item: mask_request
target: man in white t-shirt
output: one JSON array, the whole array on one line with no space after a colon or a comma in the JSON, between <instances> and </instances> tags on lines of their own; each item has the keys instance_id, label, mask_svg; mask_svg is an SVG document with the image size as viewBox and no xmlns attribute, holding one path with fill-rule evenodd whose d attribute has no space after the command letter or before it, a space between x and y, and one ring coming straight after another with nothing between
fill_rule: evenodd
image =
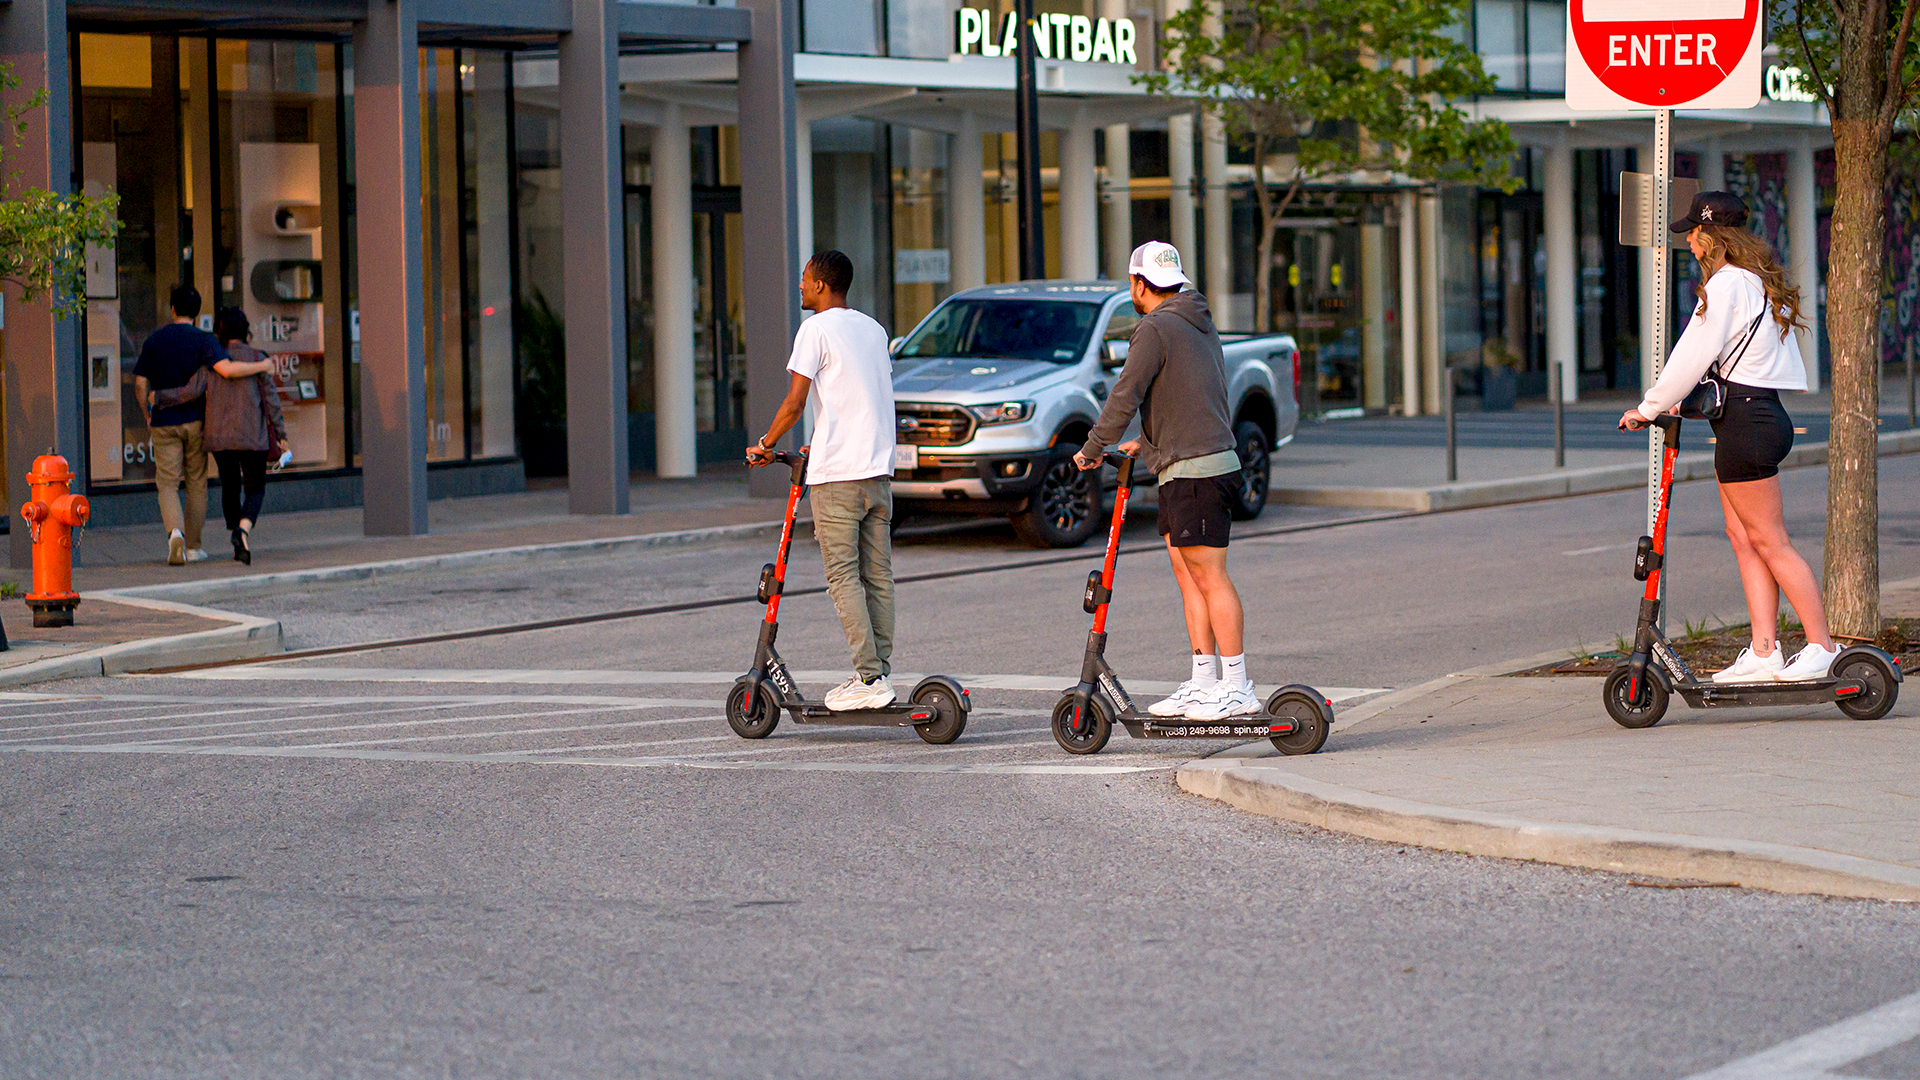
<instances>
[{"instance_id":1,"label":"man in white t-shirt","mask_svg":"<svg viewBox=\"0 0 1920 1080\"><path fill-rule=\"evenodd\" d=\"M799 421L812 396L815 419L806 473L816 538L822 554L829 591L851 650L856 675L827 693L823 703L835 710L877 708L893 703L896 695L888 680L895 616L890 543L892 457L896 426L887 333L874 319L847 306L846 295L853 278L852 260L837 250L814 255L802 273L802 306L815 313L798 330L789 364L790 389L764 437L746 452L750 466L770 464L773 445Z\"/></svg>"}]
</instances>

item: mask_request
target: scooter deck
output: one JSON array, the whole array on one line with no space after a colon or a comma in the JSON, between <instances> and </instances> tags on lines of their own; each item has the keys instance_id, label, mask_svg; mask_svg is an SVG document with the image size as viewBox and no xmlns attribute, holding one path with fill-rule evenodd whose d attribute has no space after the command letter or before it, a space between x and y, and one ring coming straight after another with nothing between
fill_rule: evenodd
<instances>
[{"instance_id":1,"label":"scooter deck","mask_svg":"<svg viewBox=\"0 0 1920 1080\"><path fill-rule=\"evenodd\" d=\"M1866 691L1865 685L1857 680L1828 677L1816 680L1784 682L1774 681L1735 683L1718 683L1699 681L1676 684L1672 689L1695 708L1759 705L1819 704L1830 703Z\"/></svg>"},{"instance_id":2,"label":"scooter deck","mask_svg":"<svg viewBox=\"0 0 1920 1080\"><path fill-rule=\"evenodd\" d=\"M1165 717L1135 711L1122 714L1116 718L1133 738L1266 738L1291 734L1299 728L1297 722L1290 718L1273 716L1264 712L1208 721L1189 720L1177 717Z\"/></svg>"},{"instance_id":3,"label":"scooter deck","mask_svg":"<svg viewBox=\"0 0 1920 1080\"><path fill-rule=\"evenodd\" d=\"M803 702L797 705L785 707L794 722L802 724L856 726L915 726L933 721L938 717L937 710L927 706L901 702L879 708L835 711L819 702Z\"/></svg>"}]
</instances>

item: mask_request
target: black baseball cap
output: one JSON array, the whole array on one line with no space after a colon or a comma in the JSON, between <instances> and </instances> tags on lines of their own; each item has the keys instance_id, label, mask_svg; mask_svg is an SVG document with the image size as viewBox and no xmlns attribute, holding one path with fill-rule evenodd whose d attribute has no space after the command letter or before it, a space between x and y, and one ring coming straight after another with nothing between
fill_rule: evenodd
<instances>
[{"instance_id":1,"label":"black baseball cap","mask_svg":"<svg viewBox=\"0 0 1920 1080\"><path fill-rule=\"evenodd\" d=\"M1748 210L1744 202L1737 195L1723 191L1698 192L1693 198L1688 214L1683 218L1670 224L1670 230L1676 234L1689 232L1693 228L1705 225L1731 226L1736 227L1744 225L1748 218Z\"/></svg>"}]
</instances>

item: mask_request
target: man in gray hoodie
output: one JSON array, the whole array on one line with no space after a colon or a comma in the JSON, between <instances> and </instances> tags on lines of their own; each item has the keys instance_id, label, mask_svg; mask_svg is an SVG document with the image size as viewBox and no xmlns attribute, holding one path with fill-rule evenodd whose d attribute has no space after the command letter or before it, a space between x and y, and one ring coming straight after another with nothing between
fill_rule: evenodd
<instances>
[{"instance_id":1,"label":"man in gray hoodie","mask_svg":"<svg viewBox=\"0 0 1920 1080\"><path fill-rule=\"evenodd\" d=\"M1244 616L1241 602L1225 567L1232 503L1240 469L1228 403L1223 349L1204 297L1187 286L1178 251L1167 243L1147 242L1131 253L1129 275L1133 305L1142 316L1132 333L1125 365L1075 462L1082 470L1099 468L1104 450L1122 435L1137 412L1142 416L1142 438L1121 444L1118 449L1138 456L1141 467L1157 475L1158 521L1181 593L1192 650L1192 675L1170 697L1150 707L1153 714L1210 721L1259 711L1260 705L1246 671L1243 642Z\"/></svg>"}]
</instances>

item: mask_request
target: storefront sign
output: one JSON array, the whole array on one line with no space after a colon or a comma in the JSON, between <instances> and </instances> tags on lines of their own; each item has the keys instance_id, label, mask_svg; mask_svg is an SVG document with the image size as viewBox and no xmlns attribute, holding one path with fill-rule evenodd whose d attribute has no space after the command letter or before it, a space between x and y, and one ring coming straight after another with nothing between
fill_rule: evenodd
<instances>
[{"instance_id":1,"label":"storefront sign","mask_svg":"<svg viewBox=\"0 0 1920 1080\"><path fill-rule=\"evenodd\" d=\"M1743 109L1759 103L1761 77L1760 0L1704 0L1683 8L1687 18L1674 19L1676 8L1663 0L1569 0L1566 99L1570 108L1581 110L1704 108Z\"/></svg>"},{"instance_id":2,"label":"storefront sign","mask_svg":"<svg viewBox=\"0 0 1920 1080\"><path fill-rule=\"evenodd\" d=\"M1820 98L1804 88L1804 73L1800 68L1771 65L1766 69L1765 90L1767 98L1774 101L1806 103L1816 103Z\"/></svg>"},{"instance_id":3,"label":"storefront sign","mask_svg":"<svg viewBox=\"0 0 1920 1080\"><path fill-rule=\"evenodd\" d=\"M1040 59L1137 65L1135 25L1131 19L1091 19L1085 16L1042 12L1035 17L1032 38ZM954 52L962 56L975 54L992 57L1014 54L1018 48L1016 15L1009 11L996 22L994 11L962 6L955 14Z\"/></svg>"},{"instance_id":4,"label":"storefront sign","mask_svg":"<svg viewBox=\"0 0 1920 1080\"><path fill-rule=\"evenodd\" d=\"M949 249L905 249L895 251L895 284L947 283L951 277L951 264Z\"/></svg>"}]
</instances>

